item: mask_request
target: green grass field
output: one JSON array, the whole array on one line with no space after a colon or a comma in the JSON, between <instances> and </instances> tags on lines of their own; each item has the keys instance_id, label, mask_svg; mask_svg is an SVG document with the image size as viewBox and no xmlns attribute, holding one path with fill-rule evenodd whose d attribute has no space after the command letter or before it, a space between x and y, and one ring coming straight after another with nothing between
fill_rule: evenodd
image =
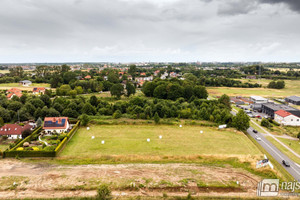
<instances>
[{"instance_id":1,"label":"green grass field","mask_svg":"<svg viewBox=\"0 0 300 200\"><path fill-rule=\"evenodd\" d=\"M9 146L8 145L4 145L0 144L0 151L5 151Z\"/></svg>"},{"instance_id":2,"label":"green grass field","mask_svg":"<svg viewBox=\"0 0 300 200\"><path fill-rule=\"evenodd\" d=\"M231 129L221 130L214 128L195 126L184 126L180 129L178 126L158 125L110 125L96 126L90 126L90 130L81 127L60 155L58 159L95 159L107 156L118 156L122 157L122 161L129 162L134 156L145 162L159 160L167 156L183 157L207 155L226 157L235 156L246 156L244 155L261 156L260 152L256 147L243 133L235 132ZM106 144L100 144L103 139ZM146 142L148 137L151 142ZM158 139L161 134L162 139ZM90 138L95 135L95 139ZM203 131L202 135L199 130Z\"/></svg>"},{"instance_id":3,"label":"green grass field","mask_svg":"<svg viewBox=\"0 0 300 200\"><path fill-rule=\"evenodd\" d=\"M43 87L50 88L50 84L44 83L33 83L28 87L24 86L20 86L19 83L1 83L0 86L0 90L7 90L13 88L17 88L21 90L23 90L32 91L33 87Z\"/></svg>"},{"instance_id":4,"label":"green grass field","mask_svg":"<svg viewBox=\"0 0 300 200\"><path fill-rule=\"evenodd\" d=\"M289 96L296 95L300 96L300 80L285 80L286 87L283 89L272 89L266 88L266 87L271 80L263 79L259 80L255 80L241 79L242 82L257 83L262 84L263 88L244 88L224 87L207 87L208 91L210 95L217 95L219 96L223 94L226 94L230 96L246 96L257 95L267 97L284 97Z\"/></svg>"}]
</instances>

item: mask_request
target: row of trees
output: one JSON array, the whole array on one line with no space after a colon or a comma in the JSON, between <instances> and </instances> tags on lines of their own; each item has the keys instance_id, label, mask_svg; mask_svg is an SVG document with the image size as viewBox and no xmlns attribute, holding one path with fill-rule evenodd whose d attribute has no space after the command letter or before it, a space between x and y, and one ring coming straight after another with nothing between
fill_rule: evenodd
<instances>
[{"instance_id":1,"label":"row of trees","mask_svg":"<svg viewBox=\"0 0 300 200\"><path fill-rule=\"evenodd\" d=\"M191 98L205 99L208 97L208 93L205 87L200 85L195 85L195 83L188 81L182 81L177 79L165 80L156 79L153 81L144 83L144 84L142 88L142 92L148 97L153 97L161 99L166 99L175 100L179 98L185 98L183 99L188 100Z\"/></svg>"},{"instance_id":2,"label":"row of trees","mask_svg":"<svg viewBox=\"0 0 300 200\"><path fill-rule=\"evenodd\" d=\"M89 98L85 98L82 96L78 96L75 98L57 97L53 100L47 95L43 95L39 97L23 95L21 98L15 97L11 101L6 100L5 96L0 96L0 116L4 123L19 121L17 120L24 121L31 119L43 118L49 116L53 117L58 116L65 116L73 118L76 118L83 114L90 115L106 115L118 118L122 116L131 118L152 119L156 113L161 118L175 118L194 119L209 120L218 123L231 123L232 119L232 115L230 113L230 104L228 95L223 97L218 100L206 100L197 98L187 103L183 97L177 99L176 101L160 99L151 99L143 97L133 97L128 100L121 100L111 103L105 100L92 96Z\"/></svg>"}]
</instances>

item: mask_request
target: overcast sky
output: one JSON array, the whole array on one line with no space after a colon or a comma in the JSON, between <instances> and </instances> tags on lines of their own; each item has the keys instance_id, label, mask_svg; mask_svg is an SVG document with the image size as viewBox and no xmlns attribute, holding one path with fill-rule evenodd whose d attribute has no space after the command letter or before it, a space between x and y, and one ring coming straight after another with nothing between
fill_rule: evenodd
<instances>
[{"instance_id":1,"label":"overcast sky","mask_svg":"<svg viewBox=\"0 0 300 200\"><path fill-rule=\"evenodd\" d=\"M229 61L300 62L300 0L294 0L0 0L0 62L113 62L168 61L182 62L197 61Z\"/></svg>"}]
</instances>

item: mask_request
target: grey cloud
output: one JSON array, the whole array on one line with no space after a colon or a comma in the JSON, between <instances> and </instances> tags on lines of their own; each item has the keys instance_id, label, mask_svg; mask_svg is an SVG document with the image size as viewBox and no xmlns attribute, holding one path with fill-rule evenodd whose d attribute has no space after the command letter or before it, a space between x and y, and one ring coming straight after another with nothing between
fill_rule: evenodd
<instances>
[{"instance_id":1,"label":"grey cloud","mask_svg":"<svg viewBox=\"0 0 300 200\"><path fill-rule=\"evenodd\" d=\"M230 0L226 1L219 1L221 2L219 6L218 13L220 15L233 15L246 14L258 8L258 5L256 1L254 0Z\"/></svg>"},{"instance_id":2,"label":"grey cloud","mask_svg":"<svg viewBox=\"0 0 300 200\"><path fill-rule=\"evenodd\" d=\"M300 1L298 0L259 0L263 3L276 4L281 3L286 4L288 5L290 9L295 11L300 12Z\"/></svg>"},{"instance_id":3,"label":"grey cloud","mask_svg":"<svg viewBox=\"0 0 300 200\"><path fill-rule=\"evenodd\" d=\"M280 60L286 59L293 61L300 57L299 46L300 40L299 16L285 9L284 14L272 15L273 12L278 11L278 7L269 2L266 6L260 6L259 0L188 0L113 0L65 0L0 0L0 62L48 62L71 61L167 61L194 61L198 60L207 61ZM256 12L253 16L252 11Z\"/></svg>"}]
</instances>

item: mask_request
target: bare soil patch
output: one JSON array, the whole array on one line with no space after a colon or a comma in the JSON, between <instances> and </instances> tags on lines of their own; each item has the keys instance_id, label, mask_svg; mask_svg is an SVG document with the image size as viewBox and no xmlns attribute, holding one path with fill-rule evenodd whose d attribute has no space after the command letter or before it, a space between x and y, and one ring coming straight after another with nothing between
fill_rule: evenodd
<instances>
[{"instance_id":1,"label":"bare soil patch","mask_svg":"<svg viewBox=\"0 0 300 200\"><path fill-rule=\"evenodd\" d=\"M62 165L36 164L26 163L12 159L0 160L0 198L4 199L13 198L37 198L93 196L96 195L96 189L101 183L109 184L115 196L161 196L166 193L170 196L184 196L191 192L193 195L226 196L255 196L257 183L261 178L242 169L238 169L230 167L222 167L206 166L195 164L129 164L107 165Z\"/></svg>"}]
</instances>

